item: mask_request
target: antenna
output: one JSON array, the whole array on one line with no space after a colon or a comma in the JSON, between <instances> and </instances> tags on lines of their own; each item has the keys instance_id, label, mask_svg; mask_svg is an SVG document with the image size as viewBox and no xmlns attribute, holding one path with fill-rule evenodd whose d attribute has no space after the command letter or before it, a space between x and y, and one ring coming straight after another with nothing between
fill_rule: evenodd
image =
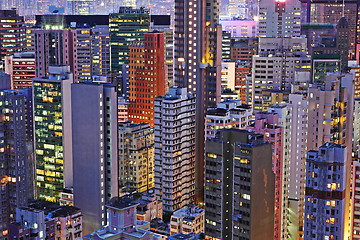
<instances>
[{"instance_id":1,"label":"antenna","mask_svg":"<svg viewBox=\"0 0 360 240\"><path fill-rule=\"evenodd\" d=\"M343 4L342 8L343 6L342 13L342 17L344 17L345 5L345 0L343 0Z\"/></svg>"}]
</instances>

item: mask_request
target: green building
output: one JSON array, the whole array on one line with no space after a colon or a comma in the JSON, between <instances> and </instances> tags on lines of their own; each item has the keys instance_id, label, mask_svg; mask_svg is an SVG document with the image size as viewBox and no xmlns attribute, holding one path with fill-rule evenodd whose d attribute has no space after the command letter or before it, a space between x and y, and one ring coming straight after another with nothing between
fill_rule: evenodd
<instances>
[{"instance_id":1,"label":"green building","mask_svg":"<svg viewBox=\"0 0 360 240\"><path fill-rule=\"evenodd\" d=\"M111 71L115 71L117 73L122 74L122 68L124 64L128 64L129 62L128 56L129 52L129 45L135 41L144 41L144 33L149 31L150 25L150 14L149 9L143 8L138 9L134 9L131 7L120 7L119 13L110 14L109 19L110 43L110 51Z\"/></svg>"},{"instance_id":2,"label":"green building","mask_svg":"<svg viewBox=\"0 0 360 240\"><path fill-rule=\"evenodd\" d=\"M37 194L37 198L52 202L58 202L60 198L60 194L65 187L72 186L72 159L71 114L71 85L73 78L69 66L49 66L49 77L33 78L33 95L34 113L35 145L36 172Z\"/></svg>"}]
</instances>

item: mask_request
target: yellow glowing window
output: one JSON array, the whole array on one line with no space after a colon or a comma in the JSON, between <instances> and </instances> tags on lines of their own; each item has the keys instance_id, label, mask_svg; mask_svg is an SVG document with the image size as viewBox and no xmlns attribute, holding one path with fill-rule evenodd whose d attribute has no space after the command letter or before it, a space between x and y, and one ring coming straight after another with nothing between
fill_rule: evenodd
<instances>
[{"instance_id":1,"label":"yellow glowing window","mask_svg":"<svg viewBox=\"0 0 360 240\"><path fill-rule=\"evenodd\" d=\"M217 155L212 153L208 153L207 156L211 158L217 158Z\"/></svg>"},{"instance_id":2,"label":"yellow glowing window","mask_svg":"<svg viewBox=\"0 0 360 240\"><path fill-rule=\"evenodd\" d=\"M330 201L327 201L326 204L328 206L330 206Z\"/></svg>"}]
</instances>

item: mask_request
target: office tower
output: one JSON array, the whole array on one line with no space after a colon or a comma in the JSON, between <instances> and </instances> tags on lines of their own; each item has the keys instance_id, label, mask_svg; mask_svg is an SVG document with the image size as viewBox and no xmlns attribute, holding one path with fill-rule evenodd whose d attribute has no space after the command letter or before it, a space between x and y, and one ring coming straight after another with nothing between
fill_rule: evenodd
<instances>
[{"instance_id":1,"label":"office tower","mask_svg":"<svg viewBox=\"0 0 360 240\"><path fill-rule=\"evenodd\" d=\"M77 48L77 43L76 30L69 29L59 30L35 29L29 29L28 41L30 41L28 49L31 51L35 52L36 58L36 73L37 77L46 77L49 71L49 66L56 65L66 65L70 66L71 73L73 74L74 82L77 82L78 80Z\"/></svg>"},{"instance_id":2,"label":"office tower","mask_svg":"<svg viewBox=\"0 0 360 240\"><path fill-rule=\"evenodd\" d=\"M107 75L110 71L110 46L109 27L105 25L96 25L92 30L92 37L91 41L92 51L91 49L92 55L92 67L91 71L93 76L102 76Z\"/></svg>"},{"instance_id":3,"label":"office tower","mask_svg":"<svg viewBox=\"0 0 360 240\"><path fill-rule=\"evenodd\" d=\"M174 43L175 47L174 52L174 80L175 86L186 87L189 93L195 94L197 99L196 104L196 164L196 197L198 202L203 202L204 190L204 130L205 110L209 107L214 107L221 98L221 52L222 30L219 24L219 7L216 1L209 0L200 3L194 0L182 1L175 1L175 35Z\"/></svg>"},{"instance_id":4,"label":"office tower","mask_svg":"<svg viewBox=\"0 0 360 240\"><path fill-rule=\"evenodd\" d=\"M150 20L149 10L145 8L135 9L131 7L119 7L119 13L114 13L110 14L109 19L110 45L111 71L114 71L118 74L122 75L122 69L123 65L129 63L129 46L131 42L138 41L144 41L144 32L149 32Z\"/></svg>"},{"instance_id":5,"label":"office tower","mask_svg":"<svg viewBox=\"0 0 360 240\"><path fill-rule=\"evenodd\" d=\"M28 178L27 165L26 130L25 119L25 99L24 95L20 94L13 90L4 90L0 92L1 110L0 132L1 134L0 143L1 184L0 197L1 203L0 212L0 239L7 239L9 227L9 223L14 220L17 207L23 207L27 205L28 193L29 191L27 183Z\"/></svg>"},{"instance_id":6,"label":"office tower","mask_svg":"<svg viewBox=\"0 0 360 240\"><path fill-rule=\"evenodd\" d=\"M117 115L117 98L116 87L113 85L97 83L80 83L71 85L71 97L72 131L72 149L74 180L73 188L74 190L74 205L81 208L83 216L83 233L87 234L106 225L106 212L105 205L112 198L118 196L118 173L118 153L117 132L118 128Z\"/></svg>"},{"instance_id":7,"label":"office tower","mask_svg":"<svg viewBox=\"0 0 360 240\"><path fill-rule=\"evenodd\" d=\"M296 38L259 38L259 55L255 55L253 58L252 79L252 104L254 111L266 111L269 103L274 102L271 98L271 92L280 93L283 95L290 92L292 84L295 83L295 75L297 71L310 71L311 65L311 58L307 55L306 46L306 38L300 37Z\"/></svg>"},{"instance_id":8,"label":"office tower","mask_svg":"<svg viewBox=\"0 0 360 240\"><path fill-rule=\"evenodd\" d=\"M169 212L175 211L189 204L194 202L195 198L195 104L195 97L187 92L187 88L170 88L168 94L163 97L159 97L155 98L155 187L155 193L159 199L163 202L164 211Z\"/></svg>"},{"instance_id":9,"label":"office tower","mask_svg":"<svg viewBox=\"0 0 360 240\"><path fill-rule=\"evenodd\" d=\"M59 202L60 194L64 187L69 187L73 186L72 145L71 100L71 87L70 85L73 81L73 77L69 66L49 66L48 77L33 78L33 93L34 119L34 128L36 171L37 193L37 199L44 200L51 202Z\"/></svg>"},{"instance_id":10,"label":"office tower","mask_svg":"<svg viewBox=\"0 0 360 240\"><path fill-rule=\"evenodd\" d=\"M0 27L2 30L0 33L0 61L3 61L6 55L11 55L17 52L23 52L25 48L25 32L24 17L18 15L18 10L0 10ZM1 70L1 65L0 68Z\"/></svg>"},{"instance_id":11,"label":"office tower","mask_svg":"<svg viewBox=\"0 0 360 240\"><path fill-rule=\"evenodd\" d=\"M167 67L166 70L166 74L167 80L166 82L168 87L173 87L174 85L174 34L174 30L171 26L171 16L169 15L155 15L153 14L149 17L151 17L150 31L151 31L155 30L160 32L164 32L165 36L165 58ZM153 5L152 11L153 12L155 7Z\"/></svg>"},{"instance_id":12,"label":"office tower","mask_svg":"<svg viewBox=\"0 0 360 240\"><path fill-rule=\"evenodd\" d=\"M234 91L235 89L235 62L230 62L222 62L221 65L222 69L221 70L221 88L222 90L227 89L231 89L229 90Z\"/></svg>"},{"instance_id":13,"label":"office tower","mask_svg":"<svg viewBox=\"0 0 360 240\"><path fill-rule=\"evenodd\" d=\"M347 146L347 154L348 158L346 162L346 181L345 196L350 196L350 186L352 143L353 129L354 88L354 77L353 73L340 75L332 73L327 74L325 84L319 85L314 84L308 91L309 100L308 111L308 127L307 150L317 150L323 143L330 142ZM349 222L349 197L345 197L345 221ZM349 236L349 228L346 226L344 234L344 240Z\"/></svg>"},{"instance_id":14,"label":"office tower","mask_svg":"<svg viewBox=\"0 0 360 240\"><path fill-rule=\"evenodd\" d=\"M286 143L288 158L285 154L285 159L288 160L288 168L284 171L288 171L288 202L289 200L288 213L289 223L287 228L288 234L292 238L296 238L303 237L304 203L305 198L304 194L305 184L305 167L307 148L307 143L308 108L308 99L302 94L295 93L289 95L289 102L287 106L289 112L288 116L290 123L290 127L288 131L286 131L287 137L287 143Z\"/></svg>"},{"instance_id":15,"label":"office tower","mask_svg":"<svg viewBox=\"0 0 360 240\"><path fill-rule=\"evenodd\" d=\"M119 123L118 134L119 141L118 145L119 151L119 193L120 195L137 192L137 193L148 192L149 190L154 188L154 131L149 124L133 124L129 122L125 122L123 123Z\"/></svg>"},{"instance_id":16,"label":"office tower","mask_svg":"<svg viewBox=\"0 0 360 240\"><path fill-rule=\"evenodd\" d=\"M129 46L129 94L128 117L131 122L138 123L149 123L152 128L154 125L154 101L155 97L161 96L165 95L167 88L165 80L165 71L166 67L165 58L165 44L164 33L154 32L150 33L144 33L144 42L139 42Z\"/></svg>"},{"instance_id":17,"label":"office tower","mask_svg":"<svg viewBox=\"0 0 360 240\"><path fill-rule=\"evenodd\" d=\"M170 235L172 235L176 234L180 232L184 234L191 233L191 232L196 233L203 233L205 229L204 230L205 216L205 210L193 204L186 207L180 209L174 212L171 217L170 231Z\"/></svg>"},{"instance_id":18,"label":"office tower","mask_svg":"<svg viewBox=\"0 0 360 240\"><path fill-rule=\"evenodd\" d=\"M87 81L91 80L92 75L91 71L92 69L91 64L92 66L92 58L91 60L92 54L92 33L91 28L76 28L76 41L75 41L77 45L76 49L77 57L77 64L78 80L81 81Z\"/></svg>"},{"instance_id":19,"label":"office tower","mask_svg":"<svg viewBox=\"0 0 360 240\"><path fill-rule=\"evenodd\" d=\"M360 224L359 217L360 219L359 208L360 207L359 194L360 194L358 190L360 185L360 164L358 159L354 160L353 159L352 170L352 193L351 214L352 212L351 220L352 218L350 231L351 233L351 239L359 239L360 237Z\"/></svg>"},{"instance_id":20,"label":"office tower","mask_svg":"<svg viewBox=\"0 0 360 240\"><path fill-rule=\"evenodd\" d=\"M207 239L251 239L253 240L272 239L274 235L274 222L275 178L272 168L272 151L270 143L265 141L263 135L257 134L243 130L231 129L224 129L219 131L219 135L214 139L209 139L206 141L205 158L206 181L205 182L205 232Z\"/></svg>"},{"instance_id":21,"label":"office tower","mask_svg":"<svg viewBox=\"0 0 360 240\"><path fill-rule=\"evenodd\" d=\"M231 59L231 36L230 32L224 31L222 31L222 61L230 61Z\"/></svg>"},{"instance_id":22,"label":"office tower","mask_svg":"<svg viewBox=\"0 0 360 240\"><path fill-rule=\"evenodd\" d=\"M304 239L347 239L345 234L348 223L345 212L347 208L345 208L347 195L345 195L348 184L346 181L347 163L347 147L342 145L333 143L326 143L319 147L319 151L311 150L307 153L306 166L305 203L304 235Z\"/></svg>"},{"instance_id":23,"label":"office tower","mask_svg":"<svg viewBox=\"0 0 360 240\"><path fill-rule=\"evenodd\" d=\"M249 104L248 98L247 97L249 94L249 90L246 78L246 76L250 74L251 68L251 66L249 62L238 62L236 63L235 74L235 92L237 92L239 96L239 101L240 99L243 104Z\"/></svg>"},{"instance_id":24,"label":"office tower","mask_svg":"<svg viewBox=\"0 0 360 240\"><path fill-rule=\"evenodd\" d=\"M283 137L284 133L284 128L280 126L279 119L279 114L275 113L268 113L263 112L259 113L256 113L255 118L254 124L250 125L245 129L253 131L256 133L264 135L264 140L270 142L273 150L273 167L272 169L275 175L275 195L274 228L274 239L280 239L285 226L287 217L286 211L284 211L287 198L287 191L283 188L286 188L287 184L287 178L283 176L285 170L284 167L284 149L283 151L284 139Z\"/></svg>"},{"instance_id":25,"label":"office tower","mask_svg":"<svg viewBox=\"0 0 360 240\"><path fill-rule=\"evenodd\" d=\"M282 38L295 37L300 37L301 11L301 5L300 1L294 0L280 1L264 0L259 1L259 37L263 37L274 38L278 37Z\"/></svg>"},{"instance_id":26,"label":"office tower","mask_svg":"<svg viewBox=\"0 0 360 240\"><path fill-rule=\"evenodd\" d=\"M211 138L215 138L217 132L221 129L227 129L232 128L239 129L243 129L248 126L248 125L252 119L252 114L251 107L248 105L241 104L241 101L237 100L228 100L219 102L216 108L212 108L208 109L206 113L205 126L205 138L207 139Z\"/></svg>"},{"instance_id":27,"label":"office tower","mask_svg":"<svg viewBox=\"0 0 360 240\"><path fill-rule=\"evenodd\" d=\"M237 62L239 61L244 62L249 62L251 66L252 62L253 55L256 55L258 52L258 38L242 38L234 41L231 46L231 60Z\"/></svg>"},{"instance_id":28,"label":"office tower","mask_svg":"<svg viewBox=\"0 0 360 240\"><path fill-rule=\"evenodd\" d=\"M349 51L350 59L354 60L357 54L356 49L358 48L359 40L359 36L357 31L359 30L358 17L357 18L359 5L357 0L353 0L337 1L325 1L313 0L308 2L305 0L300 1L303 2L307 2L306 6L307 17L306 22L309 23L318 23L333 24L337 24L342 17L345 17L348 22L349 26Z\"/></svg>"},{"instance_id":29,"label":"office tower","mask_svg":"<svg viewBox=\"0 0 360 240\"><path fill-rule=\"evenodd\" d=\"M231 38L244 38L242 39L251 38L257 38L258 36L258 21L256 21L248 19L242 19L227 17L229 18L221 17L220 21L219 21L222 26L223 31L230 33Z\"/></svg>"},{"instance_id":30,"label":"office tower","mask_svg":"<svg viewBox=\"0 0 360 240\"><path fill-rule=\"evenodd\" d=\"M13 55L5 56L5 72L11 75L11 88L14 89L23 88L27 88L32 87L32 78L36 77L35 68L36 67L35 60L35 53L31 52L25 52L21 53L16 53Z\"/></svg>"}]
</instances>

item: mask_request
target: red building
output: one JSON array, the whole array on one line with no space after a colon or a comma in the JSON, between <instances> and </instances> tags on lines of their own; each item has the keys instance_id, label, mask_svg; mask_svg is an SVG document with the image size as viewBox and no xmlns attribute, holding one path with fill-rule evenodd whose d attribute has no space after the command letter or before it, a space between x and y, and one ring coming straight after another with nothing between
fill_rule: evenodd
<instances>
[{"instance_id":1,"label":"red building","mask_svg":"<svg viewBox=\"0 0 360 240\"><path fill-rule=\"evenodd\" d=\"M36 78L35 61L35 53L31 52L24 52L22 53L16 53L10 56L5 56L5 72L11 75L11 89L25 88L32 87L32 78Z\"/></svg>"},{"instance_id":2,"label":"red building","mask_svg":"<svg viewBox=\"0 0 360 240\"><path fill-rule=\"evenodd\" d=\"M262 112L255 115L255 123L247 128L247 130L251 130L256 133L264 135L264 140L270 142L272 146L273 154L272 158L273 170L275 174L275 198L274 235L274 239L280 239L281 233L281 226L283 222L284 217L282 211L284 198L283 193L283 129L284 128L280 127L279 116L277 113L270 113Z\"/></svg>"},{"instance_id":3,"label":"red building","mask_svg":"<svg viewBox=\"0 0 360 240\"><path fill-rule=\"evenodd\" d=\"M128 118L131 122L138 123L149 123L153 128L154 124L154 101L155 97L164 95L167 91L167 86L165 83L165 70L166 66L165 59L165 40L164 33L156 32L149 33L144 33L144 42L138 42L129 47L129 95Z\"/></svg>"},{"instance_id":4,"label":"red building","mask_svg":"<svg viewBox=\"0 0 360 240\"><path fill-rule=\"evenodd\" d=\"M250 64L246 64L248 65L238 65L235 69L235 90L239 95L239 99L240 99L242 104L247 104L247 92L246 75L250 74Z\"/></svg>"}]
</instances>

